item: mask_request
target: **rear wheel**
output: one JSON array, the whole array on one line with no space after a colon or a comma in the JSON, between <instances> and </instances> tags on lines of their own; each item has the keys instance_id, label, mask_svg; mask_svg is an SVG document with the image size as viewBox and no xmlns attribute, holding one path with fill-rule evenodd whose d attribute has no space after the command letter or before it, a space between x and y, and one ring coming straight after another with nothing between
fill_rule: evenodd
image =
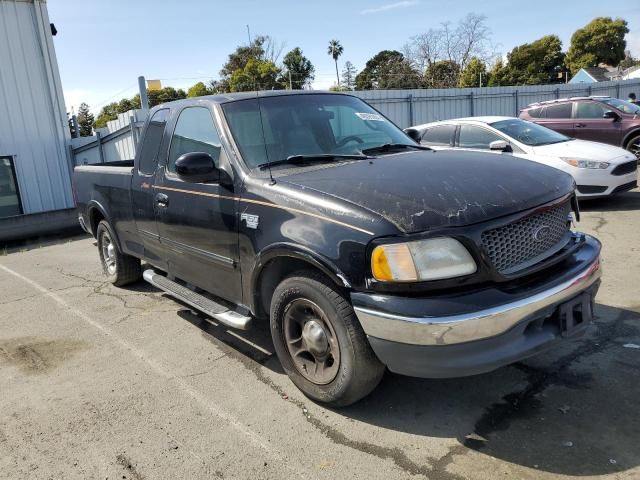
<instances>
[{"instance_id":1,"label":"rear wheel","mask_svg":"<svg viewBox=\"0 0 640 480\"><path fill-rule=\"evenodd\" d=\"M284 369L296 386L311 399L338 407L352 404L370 393L380 381L384 373L384 368L373 352L350 304L339 290L322 276L310 271L302 271L288 277L279 284L274 293L271 308L271 332L276 352Z\"/></svg>"},{"instance_id":2,"label":"rear wheel","mask_svg":"<svg viewBox=\"0 0 640 480\"><path fill-rule=\"evenodd\" d=\"M97 238L99 253L104 273L108 278L110 282L117 286L122 286L139 280L142 274L140 259L124 254L119 251L118 247L114 240L114 236L110 226L104 219L98 224L97 231Z\"/></svg>"},{"instance_id":3,"label":"rear wheel","mask_svg":"<svg viewBox=\"0 0 640 480\"><path fill-rule=\"evenodd\" d=\"M640 160L640 135L638 135L634 137L627 143L626 149L632 153Z\"/></svg>"}]
</instances>

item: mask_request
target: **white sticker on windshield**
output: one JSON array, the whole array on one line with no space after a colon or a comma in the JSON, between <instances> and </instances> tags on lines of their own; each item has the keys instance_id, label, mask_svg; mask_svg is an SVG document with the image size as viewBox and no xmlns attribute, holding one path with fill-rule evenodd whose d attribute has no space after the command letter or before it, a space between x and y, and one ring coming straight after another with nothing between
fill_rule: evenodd
<instances>
[{"instance_id":1,"label":"white sticker on windshield","mask_svg":"<svg viewBox=\"0 0 640 480\"><path fill-rule=\"evenodd\" d=\"M384 117L378 114L374 113L364 113L356 112L355 114L360 118L363 120L368 121L385 121Z\"/></svg>"}]
</instances>

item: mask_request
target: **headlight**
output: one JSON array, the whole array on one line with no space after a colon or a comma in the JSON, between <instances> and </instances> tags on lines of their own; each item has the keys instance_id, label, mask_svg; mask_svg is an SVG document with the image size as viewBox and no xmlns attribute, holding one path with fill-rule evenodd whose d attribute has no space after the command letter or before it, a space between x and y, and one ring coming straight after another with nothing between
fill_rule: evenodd
<instances>
[{"instance_id":1,"label":"headlight","mask_svg":"<svg viewBox=\"0 0 640 480\"><path fill-rule=\"evenodd\" d=\"M560 157L563 161L575 167L581 168L594 169L605 169L609 167L611 163L584 159L569 157Z\"/></svg>"},{"instance_id":2,"label":"headlight","mask_svg":"<svg viewBox=\"0 0 640 480\"><path fill-rule=\"evenodd\" d=\"M452 238L441 237L431 239L402 243L390 244L377 246L373 251L371 257L371 267L373 275L376 280L388 282L408 282L423 281L456 277L474 273L477 269L475 262L466 248L458 241Z\"/></svg>"}]
</instances>

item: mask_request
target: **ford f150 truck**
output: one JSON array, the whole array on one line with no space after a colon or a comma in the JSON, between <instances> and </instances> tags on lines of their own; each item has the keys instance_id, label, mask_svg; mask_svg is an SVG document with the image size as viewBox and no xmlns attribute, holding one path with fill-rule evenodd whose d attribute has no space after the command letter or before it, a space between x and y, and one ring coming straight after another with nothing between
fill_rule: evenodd
<instances>
[{"instance_id":1,"label":"ford f150 truck","mask_svg":"<svg viewBox=\"0 0 640 480\"><path fill-rule=\"evenodd\" d=\"M585 330L592 318L593 300L600 282L599 241L570 229L579 214L572 177L562 172L524 159L505 159L479 152L435 151L415 143L411 129L405 133L358 97L345 94L309 92L263 92L218 95L169 103L151 109L134 162L76 167L74 181L80 222L96 239L104 272L117 287L143 279L229 327L247 329L252 322L269 321L275 351L291 380L310 398L339 407L353 403L375 389L385 370L418 377L454 377L483 373L532 355Z\"/></svg>"}]
</instances>

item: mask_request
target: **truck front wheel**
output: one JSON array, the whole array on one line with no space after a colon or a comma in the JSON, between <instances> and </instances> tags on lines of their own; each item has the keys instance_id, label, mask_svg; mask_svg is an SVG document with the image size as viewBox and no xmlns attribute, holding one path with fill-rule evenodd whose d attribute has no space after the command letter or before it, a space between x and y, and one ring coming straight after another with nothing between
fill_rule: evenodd
<instances>
[{"instance_id":1,"label":"truck front wheel","mask_svg":"<svg viewBox=\"0 0 640 480\"><path fill-rule=\"evenodd\" d=\"M124 254L120 252L116 243L110 225L103 219L98 225L96 233L99 253L103 270L110 282L116 286L122 286L139 280L142 274L140 260L134 257Z\"/></svg>"},{"instance_id":2,"label":"truck front wheel","mask_svg":"<svg viewBox=\"0 0 640 480\"><path fill-rule=\"evenodd\" d=\"M369 394L378 384L383 376L385 367L377 358L372 350L349 302L339 290L322 276L311 271L302 271L287 277L275 289L271 306L270 318L271 332L276 352L284 369L295 385L311 399L337 407L350 405Z\"/></svg>"}]
</instances>

